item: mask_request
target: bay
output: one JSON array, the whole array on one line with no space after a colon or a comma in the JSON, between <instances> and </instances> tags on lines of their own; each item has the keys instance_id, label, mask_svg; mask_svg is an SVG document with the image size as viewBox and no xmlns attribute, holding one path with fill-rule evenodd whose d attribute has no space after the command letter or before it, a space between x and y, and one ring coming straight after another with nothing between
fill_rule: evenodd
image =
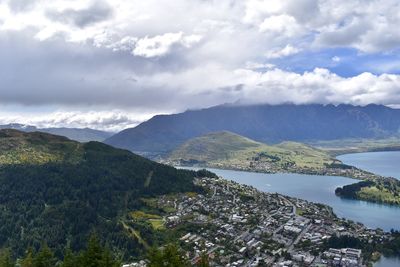
<instances>
[{"instance_id":1,"label":"bay","mask_svg":"<svg viewBox=\"0 0 400 267\"><path fill-rule=\"evenodd\" d=\"M400 179L400 151L387 151L385 152L377 152L355 153L342 155L337 157L340 160L347 165L351 165L364 170L384 176L392 177Z\"/></svg>"},{"instance_id":2,"label":"bay","mask_svg":"<svg viewBox=\"0 0 400 267\"><path fill-rule=\"evenodd\" d=\"M209 170L226 179L232 180L242 184L250 185L264 192L278 193L307 200L312 202L325 204L331 206L337 216L355 221L360 222L370 228L380 228L386 231L390 231L391 229L400 230L400 207L367 202L366 201L343 199L336 196L334 192L337 187L357 182L357 180L343 177L295 174L283 173L273 174L259 173L208 168Z\"/></svg>"}]
</instances>

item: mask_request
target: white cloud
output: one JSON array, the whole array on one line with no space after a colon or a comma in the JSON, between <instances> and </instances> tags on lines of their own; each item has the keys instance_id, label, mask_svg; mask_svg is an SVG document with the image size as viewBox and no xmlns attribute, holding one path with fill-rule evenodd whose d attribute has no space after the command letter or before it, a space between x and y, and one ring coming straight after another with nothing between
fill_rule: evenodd
<instances>
[{"instance_id":1,"label":"white cloud","mask_svg":"<svg viewBox=\"0 0 400 267\"><path fill-rule=\"evenodd\" d=\"M272 16L266 18L259 26L260 32L265 33L269 33L276 34L280 36L291 37L298 36L302 34L302 26L298 25L295 18L291 16L284 14L280 15Z\"/></svg>"},{"instance_id":2,"label":"white cloud","mask_svg":"<svg viewBox=\"0 0 400 267\"><path fill-rule=\"evenodd\" d=\"M269 63L262 63L249 61L245 63L246 69L254 70L261 69L271 69L277 67L273 64Z\"/></svg>"},{"instance_id":3,"label":"white cloud","mask_svg":"<svg viewBox=\"0 0 400 267\"><path fill-rule=\"evenodd\" d=\"M137 40L135 48L133 50L133 55L140 56L148 58L162 56L169 53L174 45L181 45L187 48L189 48L194 44L201 40L201 35L193 35L185 36L183 32L179 32L177 33L166 33L162 35L158 35L153 37L145 37L141 39Z\"/></svg>"},{"instance_id":4,"label":"white cloud","mask_svg":"<svg viewBox=\"0 0 400 267\"><path fill-rule=\"evenodd\" d=\"M271 59L276 58L280 58L289 56L300 52L301 50L289 44L284 47L284 48L276 50L272 50L267 53L266 52L266 57Z\"/></svg>"},{"instance_id":5,"label":"white cloud","mask_svg":"<svg viewBox=\"0 0 400 267\"><path fill-rule=\"evenodd\" d=\"M60 110L52 112L35 114L35 116L30 115L33 113L26 114L19 112L0 112L0 124L18 123L36 126L40 128L57 127L68 127L85 128L85 127L107 131L113 132L117 132L129 127L133 127L143 121L151 118L155 114L146 114L134 112L128 112L120 110L100 111L87 111Z\"/></svg>"},{"instance_id":6,"label":"white cloud","mask_svg":"<svg viewBox=\"0 0 400 267\"><path fill-rule=\"evenodd\" d=\"M240 1L228 0L209 1L201 0L39 0L35 1L19 0L0 1L0 97L0 104L18 104L25 108L32 106L46 108L50 106L63 106L67 111L90 107L95 113L110 110L124 111L139 117L141 113L174 112L190 108L207 106L240 100L251 102L277 103L289 101L298 103L319 102L343 102L356 104L379 103L399 106L399 76L386 74L378 75L366 73L353 77L345 78L320 68L310 72L296 73L279 69L279 62L294 54L338 47L353 48L360 54L371 53L381 53L390 54L400 48L400 2L396 0L247 0ZM377 67L384 71L397 70L398 63L386 62ZM91 124L83 119L95 116L84 112L78 121ZM340 58L329 54L327 58L340 65ZM318 67L319 60L309 57L310 65ZM351 58L345 58L346 63L351 62ZM366 71L374 71L370 65ZM53 120L49 124L62 122Z\"/></svg>"}]
</instances>

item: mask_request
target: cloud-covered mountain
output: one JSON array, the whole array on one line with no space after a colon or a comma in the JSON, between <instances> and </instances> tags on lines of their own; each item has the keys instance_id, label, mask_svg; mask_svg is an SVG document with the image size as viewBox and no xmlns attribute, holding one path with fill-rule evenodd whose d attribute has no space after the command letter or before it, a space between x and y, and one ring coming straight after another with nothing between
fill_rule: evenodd
<instances>
[{"instance_id":1,"label":"cloud-covered mountain","mask_svg":"<svg viewBox=\"0 0 400 267\"><path fill-rule=\"evenodd\" d=\"M35 126L21 124L15 123L11 123L13 124L0 125L0 129L13 129L26 132L33 132L38 131L67 137L69 139L81 142L98 141L103 141L112 135L112 133L88 128L68 128L64 127L60 128L38 128Z\"/></svg>"},{"instance_id":2,"label":"cloud-covered mountain","mask_svg":"<svg viewBox=\"0 0 400 267\"><path fill-rule=\"evenodd\" d=\"M127 129L109 138L105 142L114 146L140 152L164 153L172 150L189 139L198 136L211 132L222 131L230 131L261 142L272 143L291 140L296 141L329 140L348 138L376 138L390 136L399 134L400 120L400 110L380 105L355 106L351 105L323 105L317 104L305 105L284 104L280 105L263 105L245 106L225 105L199 110L187 111L183 113L171 115L162 115L156 116L134 128Z\"/></svg>"}]
</instances>

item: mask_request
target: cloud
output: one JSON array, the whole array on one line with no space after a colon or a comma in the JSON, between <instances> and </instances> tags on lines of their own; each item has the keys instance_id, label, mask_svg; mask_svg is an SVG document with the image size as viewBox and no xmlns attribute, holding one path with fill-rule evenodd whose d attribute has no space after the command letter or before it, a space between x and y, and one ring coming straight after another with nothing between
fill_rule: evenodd
<instances>
[{"instance_id":1,"label":"cloud","mask_svg":"<svg viewBox=\"0 0 400 267\"><path fill-rule=\"evenodd\" d=\"M162 56L169 53L173 46L178 44L184 47L190 48L194 44L201 40L201 35L194 35L184 36L183 32L179 32L177 33L166 33L162 35L158 35L153 37L145 37L141 39L137 40L135 48L133 50L133 55L149 58L153 57Z\"/></svg>"},{"instance_id":2,"label":"cloud","mask_svg":"<svg viewBox=\"0 0 400 267\"><path fill-rule=\"evenodd\" d=\"M9 0L8 3L10 8L12 12L16 13L29 11L30 10L36 5L36 1L26 0Z\"/></svg>"},{"instance_id":3,"label":"cloud","mask_svg":"<svg viewBox=\"0 0 400 267\"><path fill-rule=\"evenodd\" d=\"M396 106L400 104L399 93L399 75L384 72L398 73L398 58L394 57L400 48L400 3L396 0L254 0L232 1L178 0L170 1L148 0L50 0L27 1L23 0L2 0L0 4L0 105L19 105L23 111L36 107L61 118L78 118L76 124L118 128L117 124L126 125L142 119L141 114L167 113L237 101L247 102L278 103L290 101L297 103L341 103L366 104L372 102ZM337 69L344 65L358 70L352 77L342 77L325 68ZM368 56L373 59L385 56L385 60L373 68L356 60ZM127 120L102 113L110 110L132 114ZM97 112L110 119L112 125L89 112ZM71 121L50 120L49 124L76 123ZM67 113L82 110L87 110L78 116ZM99 124L89 121L94 116ZM67 115L54 113L54 109Z\"/></svg>"},{"instance_id":4,"label":"cloud","mask_svg":"<svg viewBox=\"0 0 400 267\"><path fill-rule=\"evenodd\" d=\"M7 124L17 122L23 124L36 126L40 128L59 127L68 127L85 128L85 127L113 132L117 132L129 127L133 127L135 126L144 120L151 118L154 114L127 113L126 111L117 110L105 111L89 111L59 110L53 112L36 114L36 116L31 116L31 114L19 113L14 113L0 112L0 124Z\"/></svg>"},{"instance_id":5,"label":"cloud","mask_svg":"<svg viewBox=\"0 0 400 267\"><path fill-rule=\"evenodd\" d=\"M276 50L272 50L267 53L266 52L266 57L271 59L276 58L280 58L289 56L300 52L301 50L289 44L284 47L284 48Z\"/></svg>"},{"instance_id":6,"label":"cloud","mask_svg":"<svg viewBox=\"0 0 400 267\"><path fill-rule=\"evenodd\" d=\"M50 10L45 13L52 21L56 21L74 25L78 27L83 28L92 24L103 21L108 19L112 16L113 10L111 6L107 2L99 1L95 1L88 6L82 9L74 9L70 8L60 11L54 10Z\"/></svg>"},{"instance_id":7,"label":"cloud","mask_svg":"<svg viewBox=\"0 0 400 267\"><path fill-rule=\"evenodd\" d=\"M291 37L296 35L300 35L302 30L300 26L301 25L298 25L295 18L291 16L284 14L280 15L272 16L266 18L259 26L260 32L265 33L269 33L278 34L281 36Z\"/></svg>"}]
</instances>

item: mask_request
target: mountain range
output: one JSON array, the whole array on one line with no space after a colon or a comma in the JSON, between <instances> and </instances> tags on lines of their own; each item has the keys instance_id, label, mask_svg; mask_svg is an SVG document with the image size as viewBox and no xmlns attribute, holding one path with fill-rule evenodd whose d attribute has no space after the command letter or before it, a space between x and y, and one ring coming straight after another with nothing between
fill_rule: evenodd
<instances>
[{"instance_id":1,"label":"mountain range","mask_svg":"<svg viewBox=\"0 0 400 267\"><path fill-rule=\"evenodd\" d=\"M140 153L166 154L172 151L188 140L211 132L228 131L244 136L263 143L278 143L284 141L292 141L305 142L319 140L334 140L348 138L381 138L399 135L400 121L400 110L381 105L356 106L343 104L337 106L317 104L299 105L292 104L240 106L236 105L224 105L198 110L190 110L182 113L169 115L158 115L135 127L124 130L106 139L105 143Z\"/></svg>"},{"instance_id":2,"label":"mountain range","mask_svg":"<svg viewBox=\"0 0 400 267\"><path fill-rule=\"evenodd\" d=\"M112 136L112 133L88 128L68 128L64 127L56 128L55 127L51 128L39 128L35 126L16 123L0 125L0 129L15 129L20 131L29 132L33 132L38 131L67 137L72 140L80 142L98 141L100 142Z\"/></svg>"}]
</instances>

